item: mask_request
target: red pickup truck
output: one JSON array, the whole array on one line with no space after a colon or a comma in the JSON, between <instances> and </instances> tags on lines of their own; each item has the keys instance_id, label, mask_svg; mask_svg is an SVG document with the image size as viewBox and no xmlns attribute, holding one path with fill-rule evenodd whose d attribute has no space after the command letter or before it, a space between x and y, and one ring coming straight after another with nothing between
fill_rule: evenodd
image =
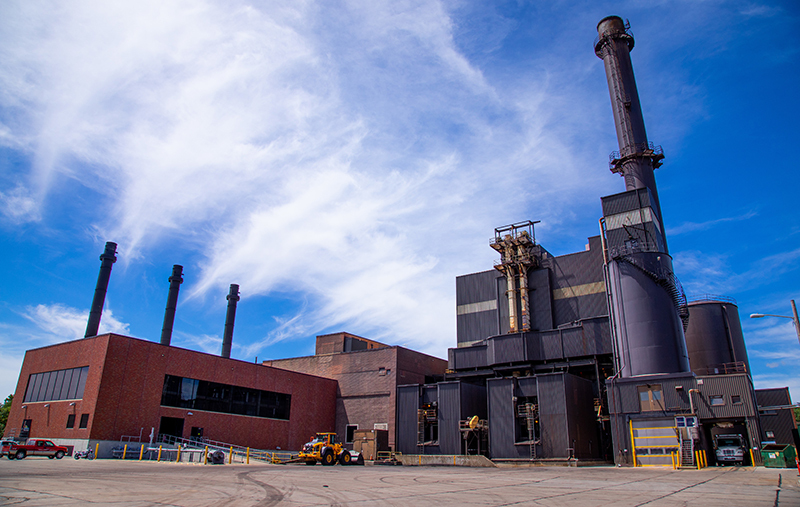
<instances>
[{"instance_id":1,"label":"red pickup truck","mask_svg":"<svg viewBox=\"0 0 800 507\"><path fill-rule=\"evenodd\" d=\"M7 447L7 457L10 459L22 459L28 456L46 456L51 459L55 458L61 460L68 451L67 447L59 446L55 445L52 441L41 439L31 439L25 444L20 444L16 443Z\"/></svg>"}]
</instances>

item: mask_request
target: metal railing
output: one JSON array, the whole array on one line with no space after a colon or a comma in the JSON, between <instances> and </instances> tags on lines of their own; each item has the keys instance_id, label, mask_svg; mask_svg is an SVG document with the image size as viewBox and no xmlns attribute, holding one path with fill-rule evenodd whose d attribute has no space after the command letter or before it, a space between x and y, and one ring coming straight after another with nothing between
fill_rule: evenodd
<instances>
[{"instance_id":1,"label":"metal railing","mask_svg":"<svg viewBox=\"0 0 800 507\"><path fill-rule=\"evenodd\" d=\"M612 151L609 155L609 168L613 170L618 168L619 164L629 157L636 155L649 156L659 160L664 158L663 148L659 145L654 145L654 142L649 142L637 143L624 147L618 151Z\"/></svg>"},{"instance_id":2,"label":"metal railing","mask_svg":"<svg viewBox=\"0 0 800 507\"><path fill-rule=\"evenodd\" d=\"M701 295L687 296L688 303L701 302L716 302L727 303L731 304L738 305L737 301L731 297L713 294L699 294Z\"/></svg>"}]
</instances>

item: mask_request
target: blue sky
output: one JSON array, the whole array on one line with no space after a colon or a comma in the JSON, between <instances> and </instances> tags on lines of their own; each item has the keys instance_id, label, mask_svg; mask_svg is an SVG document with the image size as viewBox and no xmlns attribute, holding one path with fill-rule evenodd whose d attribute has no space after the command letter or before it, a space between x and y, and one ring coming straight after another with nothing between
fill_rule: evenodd
<instances>
[{"instance_id":1,"label":"blue sky","mask_svg":"<svg viewBox=\"0 0 800 507\"><path fill-rule=\"evenodd\" d=\"M527 219L538 220L537 240L556 255L582 250L588 236L597 235L601 196L625 190L622 180L608 171L607 155L617 147L603 65L591 48L597 22L611 13L630 20L636 43L632 56L650 141L662 145L667 158L656 174L675 269L689 295L720 294L737 298L756 387L789 387L800 397L800 347L790 319L747 319L751 312L790 314L789 299L800 299L800 228L796 147L800 138L800 9L795 1L529 2L230 1L47 2L3 1L0 14L0 396L13 392L26 349L82 337L105 241L119 243L100 330L159 341L172 264L183 264L185 273L173 335L174 346L219 353L229 283L242 286L231 357L250 361L313 354L314 335L344 331L444 357L455 342L455 276L491 268L496 253L487 245L495 227Z\"/></svg>"}]
</instances>

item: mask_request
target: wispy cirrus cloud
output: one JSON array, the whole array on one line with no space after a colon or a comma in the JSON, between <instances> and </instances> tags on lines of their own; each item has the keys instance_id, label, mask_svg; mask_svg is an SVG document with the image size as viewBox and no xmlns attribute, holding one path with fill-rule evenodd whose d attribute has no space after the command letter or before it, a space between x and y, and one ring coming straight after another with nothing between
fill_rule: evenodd
<instances>
[{"instance_id":1,"label":"wispy cirrus cloud","mask_svg":"<svg viewBox=\"0 0 800 507\"><path fill-rule=\"evenodd\" d=\"M750 211L746 213L738 216L720 218L697 223L695 222L686 222L677 226L666 229L668 236L673 236L690 232L696 232L710 229L720 224L734 222L745 221L758 215L757 211Z\"/></svg>"}]
</instances>

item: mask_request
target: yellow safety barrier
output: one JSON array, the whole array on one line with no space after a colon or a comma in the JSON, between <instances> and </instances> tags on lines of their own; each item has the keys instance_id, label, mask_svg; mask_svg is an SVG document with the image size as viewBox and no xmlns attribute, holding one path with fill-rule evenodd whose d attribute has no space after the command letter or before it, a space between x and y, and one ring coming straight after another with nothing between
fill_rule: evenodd
<instances>
[{"instance_id":1,"label":"yellow safety barrier","mask_svg":"<svg viewBox=\"0 0 800 507\"><path fill-rule=\"evenodd\" d=\"M249 464L250 460L250 449L251 448L247 447L246 452L246 463Z\"/></svg>"},{"instance_id":2,"label":"yellow safety barrier","mask_svg":"<svg viewBox=\"0 0 800 507\"><path fill-rule=\"evenodd\" d=\"M636 453L635 446L634 431L632 423L632 420L629 420L630 432L631 440L630 442L632 451L633 465L635 467L637 466Z\"/></svg>"},{"instance_id":3,"label":"yellow safety barrier","mask_svg":"<svg viewBox=\"0 0 800 507\"><path fill-rule=\"evenodd\" d=\"M95 448L94 459L97 459L98 457L99 447L99 443L97 443Z\"/></svg>"},{"instance_id":4,"label":"yellow safety barrier","mask_svg":"<svg viewBox=\"0 0 800 507\"><path fill-rule=\"evenodd\" d=\"M143 457L144 445L141 445L140 448L139 461L142 461Z\"/></svg>"},{"instance_id":5,"label":"yellow safety barrier","mask_svg":"<svg viewBox=\"0 0 800 507\"><path fill-rule=\"evenodd\" d=\"M127 451L127 444L125 444L122 455L122 460L125 460L125 456Z\"/></svg>"},{"instance_id":6,"label":"yellow safety barrier","mask_svg":"<svg viewBox=\"0 0 800 507\"><path fill-rule=\"evenodd\" d=\"M670 453L670 455L672 463L673 470L677 469L676 468L676 461L675 456L676 458L676 454L674 451Z\"/></svg>"},{"instance_id":7,"label":"yellow safety barrier","mask_svg":"<svg viewBox=\"0 0 800 507\"><path fill-rule=\"evenodd\" d=\"M205 446L204 455L204 465L207 464L208 452L208 446Z\"/></svg>"},{"instance_id":8,"label":"yellow safety barrier","mask_svg":"<svg viewBox=\"0 0 800 507\"><path fill-rule=\"evenodd\" d=\"M754 457L753 450L751 447L750 452L751 462L751 466L755 468L755 462Z\"/></svg>"},{"instance_id":9,"label":"yellow safety barrier","mask_svg":"<svg viewBox=\"0 0 800 507\"><path fill-rule=\"evenodd\" d=\"M181 456L181 446L179 443L178 446L176 462L180 462Z\"/></svg>"},{"instance_id":10,"label":"yellow safety barrier","mask_svg":"<svg viewBox=\"0 0 800 507\"><path fill-rule=\"evenodd\" d=\"M161 455L162 451L162 447L160 444L159 447L157 458L157 462L160 462Z\"/></svg>"},{"instance_id":11,"label":"yellow safety barrier","mask_svg":"<svg viewBox=\"0 0 800 507\"><path fill-rule=\"evenodd\" d=\"M229 452L229 457L228 464L230 464L232 463L233 453L233 448L231 445Z\"/></svg>"}]
</instances>

